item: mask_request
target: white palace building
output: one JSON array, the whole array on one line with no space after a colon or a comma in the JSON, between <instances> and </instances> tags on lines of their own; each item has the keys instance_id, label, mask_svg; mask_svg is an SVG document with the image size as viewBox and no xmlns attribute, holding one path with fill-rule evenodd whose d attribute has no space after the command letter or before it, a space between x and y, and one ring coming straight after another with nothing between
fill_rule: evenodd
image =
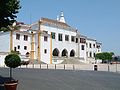
<instances>
[{"instance_id":1,"label":"white palace building","mask_svg":"<svg viewBox=\"0 0 120 90\"><path fill-rule=\"evenodd\" d=\"M19 54L22 60L30 60L32 64L33 63L38 63L57 64L64 63L68 62L68 63L72 62L73 64L76 63L82 62L83 63L91 63L95 61L95 54L101 52L101 43L97 42L97 40L89 38L80 34L79 30L76 30L78 29L72 27L66 23L63 14L63 12L62 11L60 17L55 20L46 18L42 18L37 22L34 23L30 25L27 25L23 23L17 23L17 25L21 27L20 28L19 30L12 29L11 31L7 32L0 32L0 65L4 65L4 60L5 56L11 52L12 50L15 51L19 52Z\"/></svg>"}]
</instances>

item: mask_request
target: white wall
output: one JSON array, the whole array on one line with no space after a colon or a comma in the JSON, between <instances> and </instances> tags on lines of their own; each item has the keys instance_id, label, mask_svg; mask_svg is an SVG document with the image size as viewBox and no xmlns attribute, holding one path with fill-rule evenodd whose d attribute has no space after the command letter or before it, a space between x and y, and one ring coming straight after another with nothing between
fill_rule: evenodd
<instances>
[{"instance_id":1,"label":"white wall","mask_svg":"<svg viewBox=\"0 0 120 90\"><path fill-rule=\"evenodd\" d=\"M87 58L87 62L89 63L93 63L95 60L94 53L95 55L97 51L96 44L96 40L88 39L85 41L87 42L87 46L88 46L86 50L86 52L89 54L85 57ZM89 45L89 44L91 43L91 49ZM92 45L95 44L95 47ZM90 58L90 54L91 52L91 56Z\"/></svg>"},{"instance_id":2,"label":"white wall","mask_svg":"<svg viewBox=\"0 0 120 90\"><path fill-rule=\"evenodd\" d=\"M86 43L81 43L79 44L80 52L79 54L81 55L79 55L81 59L82 60L86 61ZM84 49L83 51L81 47L82 47L83 44L84 45ZM83 58L85 59L82 59Z\"/></svg>"},{"instance_id":3,"label":"white wall","mask_svg":"<svg viewBox=\"0 0 120 90\"><path fill-rule=\"evenodd\" d=\"M9 52L10 50L10 32L3 32L5 33L0 33L0 52Z\"/></svg>"},{"instance_id":4,"label":"white wall","mask_svg":"<svg viewBox=\"0 0 120 90\"><path fill-rule=\"evenodd\" d=\"M4 66L5 65L4 62L5 58L7 54L8 53L0 53L0 66Z\"/></svg>"},{"instance_id":5,"label":"white wall","mask_svg":"<svg viewBox=\"0 0 120 90\"><path fill-rule=\"evenodd\" d=\"M97 49L96 48L96 41L92 40L86 40L86 42L88 45L87 49L86 49L88 53L88 57L90 57L89 53L91 52L92 53L92 57L94 57L94 52L95 54ZM89 46L90 42L91 44L91 49ZM93 47L93 44L95 44L95 47Z\"/></svg>"},{"instance_id":6,"label":"white wall","mask_svg":"<svg viewBox=\"0 0 120 90\"><path fill-rule=\"evenodd\" d=\"M76 50L77 46L74 42L73 44L71 43L66 43L53 41L52 44L52 51L56 48L59 50L60 54L59 56L61 57L62 56L62 52L65 48L66 49L68 53L68 57L70 57L70 51L73 50L75 51L75 56L78 57L76 56L77 54Z\"/></svg>"},{"instance_id":7,"label":"white wall","mask_svg":"<svg viewBox=\"0 0 120 90\"><path fill-rule=\"evenodd\" d=\"M30 54L31 46L31 36L30 35L25 33L25 34L24 33L14 32L13 39L13 51L15 46L17 48L17 52L18 51L22 54L20 55L25 55L28 51ZM18 40L16 39L16 35L17 33L20 34L20 40ZM24 41L24 35L27 35L28 35L28 41ZM27 46L27 50L24 50L24 46ZM18 44L20 47L20 49L18 49Z\"/></svg>"},{"instance_id":8,"label":"white wall","mask_svg":"<svg viewBox=\"0 0 120 90\"><path fill-rule=\"evenodd\" d=\"M60 53L60 57L62 52L65 48L68 52L68 57L70 55L70 51L73 49L75 52L76 53L78 53L76 51L77 47L77 44L75 42L71 42L71 36L76 36L76 32L75 32L68 30L61 29L52 27L44 26L42 24L41 29L49 32L47 33L50 34L52 32L56 33L55 34L55 39L52 39L52 52L56 47L59 51ZM61 40L63 41L58 41L58 35L59 33L62 34L63 39ZM65 41L65 35L69 35L69 41ZM78 54L74 54L76 55Z\"/></svg>"},{"instance_id":9,"label":"white wall","mask_svg":"<svg viewBox=\"0 0 120 90\"><path fill-rule=\"evenodd\" d=\"M50 62L50 37L48 35L48 40L46 41L44 41L44 36L42 34L41 39L41 43L40 48L41 52L40 50L41 56L41 61L42 61L49 64ZM47 51L47 53L44 53L45 48Z\"/></svg>"}]
</instances>

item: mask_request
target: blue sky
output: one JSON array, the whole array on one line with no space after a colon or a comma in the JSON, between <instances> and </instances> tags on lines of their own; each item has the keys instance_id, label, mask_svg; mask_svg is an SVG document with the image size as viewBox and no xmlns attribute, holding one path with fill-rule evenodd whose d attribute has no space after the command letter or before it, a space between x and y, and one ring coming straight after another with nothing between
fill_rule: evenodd
<instances>
[{"instance_id":1,"label":"blue sky","mask_svg":"<svg viewBox=\"0 0 120 90\"><path fill-rule=\"evenodd\" d=\"M80 33L83 35L85 35L91 38L97 39L100 42L102 42L102 51L115 52L116 55L120 55L120 0L20 0L21 6L22 7L17 15L17 20L25 23L28 24L38 21L41 17L52 18L50 19L55 19L58 17L56 16L60 14L60 11L63 11L67 23L72 26L79 29Z\"/></svg>"}]
</instances>

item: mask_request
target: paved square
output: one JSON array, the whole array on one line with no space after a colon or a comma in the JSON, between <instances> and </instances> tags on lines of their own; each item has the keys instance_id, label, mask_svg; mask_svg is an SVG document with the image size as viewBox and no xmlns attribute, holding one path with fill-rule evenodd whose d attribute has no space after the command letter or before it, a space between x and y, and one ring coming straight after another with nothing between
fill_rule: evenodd
<instances>
[{"instance_id":1,"label":"paved square","mask_svg":"<svg viewBox=\"0 0 120 90\"><path fill-rule=\"evenodd\" d=\"M16 68L18 69L13 69L13 76L14 78L19 80L18 89L16 90L120 90L120 74L108 72L89 71L85 71L63 70L49 70L31 69L26 69ZM0 75L6 77L8 77L9 71L9 69L0 68Z\"/></svg>"}]
</instances>

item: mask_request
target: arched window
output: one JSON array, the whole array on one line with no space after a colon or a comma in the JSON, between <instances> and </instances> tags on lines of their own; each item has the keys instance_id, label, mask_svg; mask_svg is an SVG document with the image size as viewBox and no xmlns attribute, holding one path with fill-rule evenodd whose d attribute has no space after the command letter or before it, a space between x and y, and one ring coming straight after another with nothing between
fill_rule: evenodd
<instances>
[{"instance_id":1,"label":"arched window","mask_svg":"<svg viewBox=\"0 0 120 90\"><path fill-rule=\"evenodd\" d=\"M29 57L30 53L28 51L26 54L26 57Z\"/></svg>"},{"instance_id":2,"label":"arched window","mask_svg":"<svg viewBox=\"0 0 120 90\"><path fill-rule=\"evenodd\" d=\"M59 50L56 48L54 49L52 54L54 55L52 56L59 56Z\"/></svg>"},{"instance_id":3,"label":"arched window","mask_svg":"<svg viewBox=\"0 0 120 90\"><path fill-rule=\"evenodd\" d=\"M74 57L75 55L75 51L73 50L71 50L70 55L70 57Z\"/></svg>"},{"instance_id":4,"label":"arched window","mask_svg":"<svg viewBox=\"0 0 120 90\"><path fill-rule=\"evenodd\" d=\"M68 56L68 53L66 49L65 48L62 52L62 56Z\"/></svg>"}]
</instances>

